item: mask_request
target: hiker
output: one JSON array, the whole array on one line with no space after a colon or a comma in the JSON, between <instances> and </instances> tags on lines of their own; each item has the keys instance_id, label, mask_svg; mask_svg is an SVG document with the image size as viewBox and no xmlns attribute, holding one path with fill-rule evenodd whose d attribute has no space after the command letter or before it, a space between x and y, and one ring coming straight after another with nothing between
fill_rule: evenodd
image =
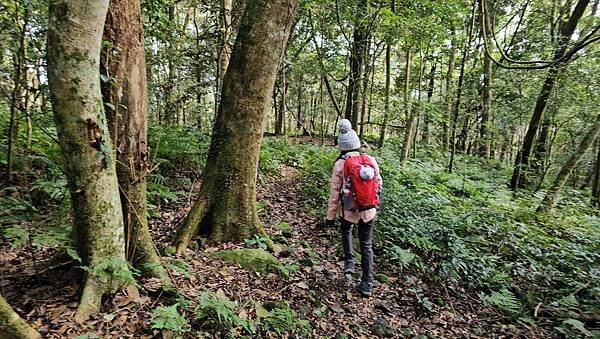
<instances>
[{"instance_id":1,"label":"hiker","mask_svg":"<svg viewBox=\"0 0 600 339\"><path fill-rule=\"evenodd\" d=\"M325 224L330 227L334 227L336 215L340 213L342 246L344 253L344 274L352 274L355 266L352 242L352 230L354 225L358 225L358 234L360 242L362 276L361 281L357 287L362 295L368 297L372 295L373 279L373 252L372 247L373 229L376 213L376 208L379 204L379 193L382 183L378 165L373 157L360 152L361 143L349 120L344 119L339 122L340 135L338 137L338 147L340 151L340 155L334 164L331 181L331 188Z\"/></svg>"}]
</instances>

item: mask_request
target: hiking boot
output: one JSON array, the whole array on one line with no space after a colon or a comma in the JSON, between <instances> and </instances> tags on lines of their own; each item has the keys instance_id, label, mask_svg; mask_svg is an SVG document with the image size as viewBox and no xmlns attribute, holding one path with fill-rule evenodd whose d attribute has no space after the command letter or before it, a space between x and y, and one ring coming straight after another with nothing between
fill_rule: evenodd
<instances>
[{"instance_id":1,"label":"hiking boot","mask_svg":"<svg viewBox=\"0 0 600 339\"><path fill-rule=\"evenodd\" d=\"M373 283L372 283L361 281L357 286L357 288L362 296L367 297L371 297L372 293L373 285Z\"/></svg>"},{"instance_id":2,"label":"hiking boot","mask_svg":"<svg viewBox=\"0 0 600 339\"><path fill-rule=\"evenodd\" d=\"M354 263L352 262L345 262L344 269L344 274L353 274L354 272Z\"/></svg>"}]
</instances>

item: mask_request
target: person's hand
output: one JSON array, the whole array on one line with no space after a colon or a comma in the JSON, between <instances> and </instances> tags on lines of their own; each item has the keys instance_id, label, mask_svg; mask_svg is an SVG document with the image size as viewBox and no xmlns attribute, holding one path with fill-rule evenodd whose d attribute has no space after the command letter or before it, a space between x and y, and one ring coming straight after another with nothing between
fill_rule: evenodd
<instances>
[{"instance_id":1,"label":"person's hand","mask_svg":"<svg viewBox=\"0 0 600 339\"><path fill-rule=\"evenodd\" d=\"M328 228L334 228L335 226L335 220L330 220L326 219L325 222L325 226Z\"/></svg>"}]
</instances>

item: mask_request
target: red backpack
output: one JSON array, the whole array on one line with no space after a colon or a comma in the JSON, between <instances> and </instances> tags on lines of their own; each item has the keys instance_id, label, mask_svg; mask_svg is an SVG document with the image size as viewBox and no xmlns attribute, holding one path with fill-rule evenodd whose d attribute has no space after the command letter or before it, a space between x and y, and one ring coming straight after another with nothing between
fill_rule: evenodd
<instances>
[{"instance_id":1,"label":"red backpack","mask_svg":"<svg viewBox=\"0 0 600 339\"><path fill-rule=\"evenodd\" d=\"M343 170L345 181L345 186L342 191L342 204L344 210L355 211L363 211L380 206L380 201L379 196L380 186L377 178L379 174L376 169L375 159L365 154L360 155L347 157L343 166Z\"/></svg>"}]
</instances>

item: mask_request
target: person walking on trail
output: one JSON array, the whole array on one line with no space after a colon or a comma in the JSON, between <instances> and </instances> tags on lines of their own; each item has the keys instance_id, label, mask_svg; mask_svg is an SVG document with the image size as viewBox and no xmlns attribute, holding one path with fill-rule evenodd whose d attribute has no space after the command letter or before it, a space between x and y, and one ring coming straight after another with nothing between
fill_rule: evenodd
<instances>
[{"instance_id":1,"label":"person walking on trail","mask_svg":"<svg viewBox=\"0 0 600 339\"><path fill-rule=\"evenodd\" d=\"M373 228L379 202L379 194L382 183L378 165L374 158L366 154L360 152L361 143L349 120L344 119L339 122L340 135L338 137L338 147L341 152L334 165L331 180L331 189L328 204L327 214L325 224L333 228L338 212L341 218L341 237L344 254L344 274L352 274L355 266L352 242L352 230L355 224L358 228L358 233L360 244L362 277L357 287L362 295L368 297L372 295L373 281L373 252L372 248Z\"/></svg>"}]
</instances>

